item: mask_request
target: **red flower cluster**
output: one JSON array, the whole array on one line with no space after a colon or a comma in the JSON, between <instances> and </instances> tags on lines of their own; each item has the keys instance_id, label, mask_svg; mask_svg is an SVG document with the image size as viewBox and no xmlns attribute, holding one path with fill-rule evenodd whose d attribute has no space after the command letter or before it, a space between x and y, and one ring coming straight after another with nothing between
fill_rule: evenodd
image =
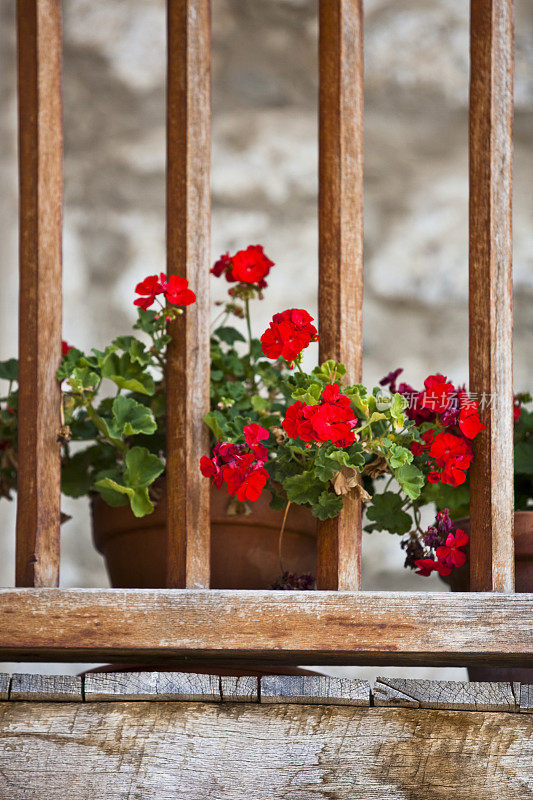
<instances>
[{"instance_id":1,"label":"red flower cluster","mask_svg":"<svg viewBox=\"0 0 533 800\"><path fill-rule=\"evenodd\" d=\"M318 404L314 405L308 405L299 400L292 406L288 408L282 425L287 434L294 439L301 439L306 442L323 442L330 441L341 447L347 447L355 442L355 434L353 430L357 422L350 400L347 396L340 393L340 387L336 384L330 384L325 386Z\"/></svg>"},{"instance_id":2,"label":"red flower cluster","mask_svg":"<svg viewBox=\"0 0 533 800\"><path fill-rule=\"evenodd\" d=\"M430 470L428 480L432 483L443 482L457 487L466 481L466 472L471 464L473 456L470 441L487 427L481 423L477 401L470 399L466 391L455 387L444 375L437 373L426 378L423 391L418 392L406 383L399 384L397 391L409 400L409 405L406 411L407 416L415 421L417 425L427 422L432 423L444 430L435 435L435 429L431 429L422 434L423 444L414 441L411 446L411 452L416 456L422 455L427 451L435 463L429 466L437 467ZM396 390L396 380L402 370L396 370L387 375L380 383L384 385L389 385L392 391Z\"/></svg>"},{"instance_id":3,"label":"red flower cluster","mask_svg":"<svg viewBox=\"0 0 533 800\"><path fill-rule=\"evenodd\" d=\"M222 255L212 268L211 273L217 277L225 274L227 282L236 282L256 285L261 289L267 286L265 279L274 263L264 253L263 247L259 245L250 245L244 250L240 250L232 256L227 253Z\"/></svg>"},{"instance_id":4,"label":"red flower cluster","mask_svg":"<svg viewBox=\"0 0 533 800\"><path fill-rule=\"evenodd\" d=\"M62 340L61 344L61 348L62 356L64 356L68 355L69 351L73 349L74 349L74 347L70 345L64 340Z\"/></svg>"},{"instance_id":5,"label":"red flower cluster","mask_svg":"<svg viewBox=\"0 0 533 800\"><path fill-rule=\"evenodd\" d=\"M441 432L436 435L430 448L430 456L434 459L438 469L430 471L428 478L430 483L442 482L455 486L463 484L466 479L466 472L470 466L473 458L473 453L470 443L465 439L446 432Z\"/></svg>"},{"instance_id":6,"label":"red flower cluster","mask_svg":"<svg viewBox=\"0 0 533 800\"><path fill-rule=\"evenodd\" d=\"M316 327L312 324L313 319L308 312L302 309L289 309L274 315L268 329L261 335L261 341L263 352L268 358L276 359L282 357L289 362L293 362L310 343L319 340Z\"/></svg>"},{"instance_id":7,"label":"red flower cluster","mask_svg":"<svg viewBox=\"0 0 533 800\"><path fill-rule=\"evenodd\" d=\"M159 276L155 275L146 277L142 282L138 283L135 289L136 294L143 295L135 300L134 304L146 310L154 303L157 295L163 294L167 302L174 305L182 306L186 306L190 305L196 301L196 295L189 287L188 280L173 274L167 278L163 272Z\"/></svg>"},{"instance_id":8,"label":"red flower cluster","mask_svg":"<svg viewBox=\"0 0 533 800\"><path fill-rule=\"evenodd\" d=\"M268 448L260 442L269 438L269 431L256 424L251 424L244 427L246 444L234 444L226 442L220 442L213 448L213 457L202 456L200 464L202 474L213 479L213 483L219 490L225 482L229 494L237 497L240 502L254 501L259 498L269 476L263 465L268 457Z\"/></svg>"},{"instance_id":9,"label":"red flower cluster","mask_svg":"<svg viewBox=\"0 0 533 800\"><path fill-rule=\"evenodd\" d=\"M416 560L413 564L418 568L416 573L428 577L434 570L443 576L450 575L455 567L461 567L466 563L467 557L463 549L469 542L469 538L465 531L458 528L454 533L450 532L447 537L445 546L438 546L435 551L436 559L428 557Z\"/></svg>"}]
</instances>

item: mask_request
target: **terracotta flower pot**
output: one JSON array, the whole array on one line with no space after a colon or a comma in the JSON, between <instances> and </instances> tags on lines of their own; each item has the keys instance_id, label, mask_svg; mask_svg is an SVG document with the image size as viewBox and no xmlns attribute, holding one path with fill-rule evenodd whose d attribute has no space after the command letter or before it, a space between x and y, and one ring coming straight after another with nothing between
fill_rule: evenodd
<instances>
[{"instance_id":1,"label":"terracotta flower pot","mask_svg":"<svg viewBox=\"0 0 533 800\"><path fill-rule=\"evenodd\" d=\"M516 593L533 592L533 511L515 511L515 579ZM518 681L526 683L533 683L533 668L504 668L479 666L468 668L470 680L479 681ZM444 579L451 587L452 591L469 591L469 573L468 564L464 567L453 571L450 576ZM454 525L470 534L470 517L454 520Z\"/></svg>"},{"instance_id":2,"label":"terracotta flower pot","mask_svg":"<svg viewBox=\"0 0 533 800\"><path fill-rule=\"evenodd\" d=\"M279 534L283 514L269 508L270 495L266 491L257 502L248 504L252 512L247 515L227 515L232 499L225 490L211 489L211 589L269 589L281 573L278 555ZM118 588L163 588L165 584L165 551L166 483L163 479L155 488L160 495L153 514L139 519L132 514L128 506L109 507L98 494L92 499L93 538L96 548L104 557L112 586ZM284 569L298 574L309 573L316 575L316 521L309 510L293 505L289 511L283 539L282 561Z\"/></svg>"}]
</instances>

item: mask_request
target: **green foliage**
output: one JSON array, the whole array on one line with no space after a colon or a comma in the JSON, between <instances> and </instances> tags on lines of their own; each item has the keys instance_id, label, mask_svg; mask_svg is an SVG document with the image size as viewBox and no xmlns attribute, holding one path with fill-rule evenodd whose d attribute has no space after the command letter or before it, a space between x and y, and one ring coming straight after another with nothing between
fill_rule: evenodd
<instances>
[{"instance_id":1,"label":"green foliage","mask_svg":"<svg viewBox=\"0 0 533 800\"><path fill-rule=\"evenodd\" d=\"M342 498L330 491L323 491L320 495L317 502L312 507L313 514L320 520L331 518L338 516L343 506Z\"/></svg>"},{"instance_id":2,"label":"green foliage","mask_svg":"<svg viewBox=\"0 0 533 800\"><path fill-rule=\"evenodd\" d=\"M125 469L120 478L116 471L96 481L95 487L107 502L113 505L122 504L116 495L125 495L129 500L132 511L137 518L153 512L153 505L149 496L149 487L164 470L164 466L159 458L151 453L145 448L135 446L127 452L125 458Z\"/></svg>"},{"instance_id":3,"label":"green foliage","mask_svg":"<svg viewBox=\"0 0 533 800\"><path fill-rule=\"evenodd\" d=\"M16 381L18 378L18 360L13 358L5 361L0 362L0 378L9 381Z\"/></svg>"},{"instance_id":4,"label":"green foliage","mask_svg":"<svg viewBox=\"0 0 533 800\"><path fill-rule=\"evenodd\" d=\"M412 525L411 516L402 509L403 503L401 496L396 493L390 491L386 491L381 494L375 494L372 499L372 503L367 510L367 517L372 523L365 528L368 532L384 530L394 534L403 535L411 529Z\"/></svg>"}]
</instances>

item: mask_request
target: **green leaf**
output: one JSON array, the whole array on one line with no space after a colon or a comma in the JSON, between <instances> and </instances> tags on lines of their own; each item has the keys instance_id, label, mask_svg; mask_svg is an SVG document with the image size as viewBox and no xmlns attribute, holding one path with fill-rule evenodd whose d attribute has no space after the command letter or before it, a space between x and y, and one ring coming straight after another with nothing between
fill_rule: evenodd
<instances>
[{"instance_id":1,"label":"green leaf","mask_svg":"<svg viewBox=\"0 0 533 800\"><path fill-rule=\"evenodd\" d=\"M141 365L148 365L151 361L151 355L146 349L144 343L132 336L120 336L115 339L111 345L115 347L129 353L132 363L136 362Z\"/></svg>"},{"instance_id":2,"label":"green leaf","mask_svg":"<svg viewBox=\"0 0 533 800\"><path fill-rule=\"evenodd\" d=\"M515 444L514 453L514 465L515 473L529 474L529 475L533 474L533 438L530 440L520 441Z\"/></svg>"},{"instance_id":3,"label":"green leaf","mask_svg":"<svg viewBox=\"0 0 533 800\"><path fill-rule=\"evenodd\" d=\"M337 517L342 509L343 505L342 497L328 491L323 491L320 495L317 503L312 506L312 512L314 516L321 520Z\"/></svg>"},{"instance_id":4,"label":"green leaf","mask_svg":"<svg viewBox=\"0 0 533 800\"><path fill-rule=\"evenodd\" d=\"M367 527L367 531L384 530L401 535L403 535L411 529L412 523L411 517L406 512L402 510L402 500L399 495L389 491L374 495L367 509L367 516L374 524Z\"/></svg>"},{"instance_id":5,"label":"green leaf","mask_svg":"<svg viewBox=\"0 0 533 800\"><path fill-rule=\"evenodd\" d=\"M403 465L412 463L414 457L412 453L409 449L395 443L387 439L383 439L383 445L387 451L386 457L392 469L397 469Z\"/></svg>"},{"instance_id":6,"label":"green leaf","mask_svg":"<svg viewBox=\"0 0 533 800\"><path fill-rule=\"evenodd\" d=\"M424 474L413 464L405 464L393 472L396 479L406 494L413 500L418 499L425 482Z\"/></svg>"},{"instance_id":7,"label":"green leaf","mask_svg":"<svg viewBox=\"0 0 533 800\"><path fill-rule=\"evenodd\" d=\"M264 398L259 395L255 395L251 397L251 404L254 411L260 411L264 410L268 408L270 404L268 399Z\"/></svg>"},{"instance_id":8,"label":"green leaf","mask_svg":"<svg viewBox=\"0 0 533 800\"><path fill-rule=\"evenodd\" d=\"M217 338L229 345L233 346L235 342L245 342L246 340L242 334L236 329L232 327L223 327L223 326L216 329L213 335Z\"/></svg>"},{"instance_id":9,"label":"green leaf","mask_svg":"<svg viewBox=\"0 0 533 800\"><path fill-rule=\"evenodd\" d=\"M164 471L164 466L158 457L150 453L147 448L139 447L134 447L127 452L125 457L126 469L121 482L114 477L110 476L100 478L95 485L104 499L112 505L119 505L117 495L126 495L129 500L131 508L135 516L140 517L153 512L153 505L149 497L149 486Z\"/></svg>"},{"instance_id":10,"label":"green leaf","mask_svg":"<svg viewBox=\"0 0 533 800\"><path fill-rule=\"evenodd\" d=\"M10 381L14 381L18 379L18 360L13 358L5 361L0 362L0 379L4 379Z\"/></svg>"},{"instance_id":11,"label":"green leaf","mask_svg":"<svg viewBox=\"0 0 533 800\"><path fill-rule=\"evenodd\" d=\"M100 381L99 375L88 367L75 367L70 376L68 382L74 393L82 394L86 392L92 393L98 388Z\"/></svg>"},{"instance_id":12,"label":"green leaf","mask_svg":"<svg viewBox=\"0 0 533 800\"><path fill-rule=\"evenodd\" d=\"M323 389L322 385L317 383L312 383L306 387L295 389L291 397L296 401L300 401L309 405L315 405L319 402Z\"/></svg>"},{"instance_id":13,"label":"green leaf","mask_svg":"<svg viewBox=\"0 0 533 800\"><path fill-rule=\"evenodd\" d=\"M102 376L108 378L120 388L148 395L153 395L155 389L154 380L150 374L141 364L132 361L129 353L125 353L120 356L113 352L109 352L109 347L105 355L102 360Z\"/></svg>"},{"instance_id":14,"label":"green leaf","mask_svg":"<svg viewBox=\"0 0 533 800\"><path fill-rule=\"evenodd\" d=\"M129 486L136 487L147 487L163 472L164 466L159 458L151 453L147 448L137 446L132 448L126 453L125 460L126 465L125 478Z\"/></svg>"},{"instance_id":15,"label":"green leaf","mask_svg":"<svg viewBox=\"0 0 533 800\"><path fill-rule=\"evenodd\" d=\"M425 486L422 494L418 500L419 506L435 503L437 510L442 510L448 508L452 519L469 515L469 502L470 496L468 482L456 487L440 482L433 484L428 482Z\"/></svg>"},{"instance_id":16,"label":"green leaf","mask_svg":"<svg viewBox=\"0 0 533 800\"><path fill-rule=\"evenodd\" d=\"M324 383L331 383L334 375L337 383L346 373L346 367L341 363L330 359L326 361L314 368L312 374L322 381Z\"/></svg>"},{"instance_id":17,"label":"green leaf","mask_svg":"<svg viewBox=\"0 0 533 800\"><path fill-rule=\"evenodd\" d=\"M138 319L133 328L141 330L150 335L157 326L157 319L156 321L157 312L153 310L145 310L138 308Z\"/></svg>"},{"instance_id":18,"label":"green leaf","mask_svg":"<svg viewBox=\"0 0 533 800\"><path fill-rule=\"evenodd\" d=\"M153 506L149 497L148 488L139 488L135 489L129 486L125 486L110 478L103 478L96 483L96 487L100 492L104 500L111 505L123 505L117 496L124 495L129 499L130 505L133 512L136 517L143 517L153 511Z\"/></svg>"},{"instance_id":19,"label":"green leaf","mask_svg":"<svg viewBox=\"0 0 533 800\"><path fill-rule=\"evenodd\" d=\"M308 470L287 478L283 483L283 487L286 491L288 500L301 505L308 504L313 505L318 502L320 495L324 488L322 483L317 479L312 471Z\"/></svg>"},{"instance_id":20,"label":"green leaf","mask_svg":"<svg viewBox=\"0 0 533 800\"><path fill-rule=\"evenodd\" d=\"M316 455L314 467L317 477L325 483L332 479L335 474L343 467L359 467L364 465L364 457L361 444L354 444L348 449L338 449L334 447L323 446L319 448Z\"/></svg>"},{"instance_id":21,"label":"green leaf","mask_svg":"<svg viewBox=\"0 0 533 800\"><path fill-rule=\"evenodd\" d=\"M225 418L223 414L217 411L212 411L214 412L209 412L204 416L203 420L212 432L217 440L223 438L224 432L222 426L225 422Z\"/></svg>"},{"instance_id":22,"label":"green leaf","mask_svg":"<svg viewBox=\"0 0 533 800\"><path fill-rule=\"evenodd\" d=\"M395 422L395 428L400 429L404 426L405 418L404 412L408 405L408 399L398 393L392 395L390 406L390 413Z\"/></svg>"},{"instance_id":23,"label":"green leaf","mask_svg":"<svg viewBox=\"0 0 533 800\"><path fill-rule=\"evenodd\" d=\"M156 422L150 409L140 403L129 397L123 396L117 396L113 402L112 410L113 414L113 420L105 421L111 438L119 438L142 433L147 434L151 434L155 432L157 428Z\"/></svg>"}]
</instances>

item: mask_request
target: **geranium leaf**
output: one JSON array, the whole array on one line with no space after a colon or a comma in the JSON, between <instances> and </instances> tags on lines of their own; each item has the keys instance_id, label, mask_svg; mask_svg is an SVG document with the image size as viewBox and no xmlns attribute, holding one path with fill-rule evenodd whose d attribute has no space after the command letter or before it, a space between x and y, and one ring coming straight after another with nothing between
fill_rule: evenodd
<instances>
[{"instance_id":1,"label":"geranium leaf","mask_svg":"<svg viewBox=\"0 0 533 800\"><path fill-rule=\"evenodd\" d=\"M156 431L157 425L152 413L149 408L129 397L121 396L117 396L113 402L112 410L113 414L113 420L107 425L110 432L111 438L118 438L142 433L147 434L151 434Z\"/></svg>"},{"instance_id":2,"label":"geranium leaf","mask_svg":"<svg viewBox=\"0 0 533 800\"><path fill-rule=\"evenodd\" d=\"M0 378L10 381L18 380L18 360L13 358L2 362L0 362Z\"/></svg>"},{"instance_id":3,"label":"geranium leaf","mask_svg":"<svg viewBox=\"0 0 533 800\"><path fill-rule=\"evenodd\" d=\"M413 464L405 464L394 471L394 476L406 494L413 500L418 499L425 482L424 474Z\"/></svg>"},{"instance_id":4,"label":"geranium leaf","mask_svg":"<svg viewBox=\"0 0 533 800\"><path fill-rule=\"evenodd\" d=\"M412 525L411 517L406 512L402 510L402 500L400 495L388 491L381 494L374 494L370 505L367 510L367 516L374 524L367 526L366 530L371 531L380 530L384 530L401 535L403 535L409 531Z\"/></svg>"},{"instance_id":5,"label":"geranium leaf","mask_svg":"<svg viewBox=\"0 0 533 800\"><path fill-rule=\"evenodd\" d=\"M329 491L323 491L320 495L317 502L312 507L312 512L314 516L321 520L337 517L343 506L343 498Z\"/></svg>"}]
</instances>

